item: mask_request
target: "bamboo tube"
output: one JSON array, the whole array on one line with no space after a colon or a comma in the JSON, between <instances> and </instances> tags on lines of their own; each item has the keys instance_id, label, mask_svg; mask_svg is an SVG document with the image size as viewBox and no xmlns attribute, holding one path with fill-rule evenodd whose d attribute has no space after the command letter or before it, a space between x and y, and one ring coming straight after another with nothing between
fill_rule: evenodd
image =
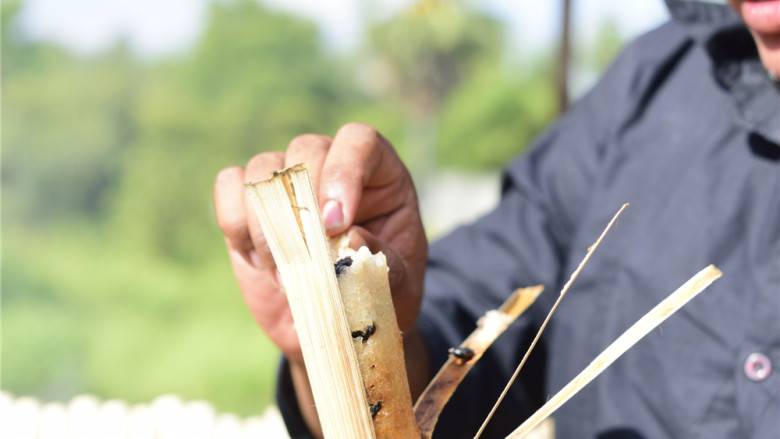
<instances>
[{"instance_id":1,"label":"bamboo tube","mask_svg":"<svg viewBox=\"0 0 780 439\"><path fill-rule=\"evenodd\" d=\"M356 251L344 246L338 250L336 265L341 267L336 272L342 299L347 313L347 318L367 400L377 439L419 439L420 435L413 412L411 394L407 377L402 338L392 301L385 255L381 253L372 254L367 247L362 247Z\"/></svg>"}]
</instances>

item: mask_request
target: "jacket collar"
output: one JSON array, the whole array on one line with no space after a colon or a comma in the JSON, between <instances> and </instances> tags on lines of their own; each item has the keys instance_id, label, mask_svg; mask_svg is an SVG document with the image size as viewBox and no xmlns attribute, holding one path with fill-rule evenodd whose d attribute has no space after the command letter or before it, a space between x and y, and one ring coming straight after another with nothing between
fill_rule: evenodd
<instances>
[{"instance_id":1,"label":"jacket collar","mask_svg":"<svg viewBox=\"0 0 780 439\"><path fill-rule=\"evenodd\" d=\"M682 24L692 38L704 44L717 34L725 30L736 28L744 28L741 19L725 1L668 0L664 0L670 12L672 19Z\"/></svg>"},{"instance_id":2,"label":"jacket collar","mask_svg":"<svg viewBox=\"0 0 780 439\"><path fill-rule=\"evenodd\" d=\"M747 129L780 147L780 87L777 81L772 79L761 64L753 39L737 14L724 2L681 0L665 0L673 20L679 23L696 43L704 48L712 60L712 72L717 82L731 97L734 103L738 121Z\"/></svg>"}]
</instances>

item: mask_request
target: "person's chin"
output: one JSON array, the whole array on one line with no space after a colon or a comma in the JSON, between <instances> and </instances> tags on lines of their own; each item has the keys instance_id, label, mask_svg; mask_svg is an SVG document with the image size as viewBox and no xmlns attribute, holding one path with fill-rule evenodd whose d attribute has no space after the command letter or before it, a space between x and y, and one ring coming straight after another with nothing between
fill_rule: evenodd
<instances>
[{"instance_id":1,"label":"person's chin","mask_svg":"<svg viewBox=\"0 0 780 439\"><path fill-rule=\"evenodd\" d=\"M754 38L755 38L761 60L764 66L771 75L777 80L780 76L780 34L773 34L769 35L763 34L754 34Z\"/></svg>"},{"instance_id":2,"label":"person's chin","mask_svg":"<svg viewBox=\"0 0 780 439\"><path fill-rule=\"evenodd\" d=\"M762 62L767 69L775 78L780 77L780 0L729 0L730 4L739 14L747 27L751 32L756 42Z\"/></svg>"}]
</instances>

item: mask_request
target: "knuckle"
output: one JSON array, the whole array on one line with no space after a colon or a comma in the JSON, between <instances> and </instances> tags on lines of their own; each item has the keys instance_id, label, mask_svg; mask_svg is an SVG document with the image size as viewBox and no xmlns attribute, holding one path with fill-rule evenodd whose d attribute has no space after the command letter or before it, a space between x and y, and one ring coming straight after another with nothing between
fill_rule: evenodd
<instances>
[{"instance_id":1,"label":"knuckle","mask_svg":"<svg viewBox=\"0 0 780 439\"><path fill-rule=\"evenodd\" d=\"M238 226L237 214L235 211L235 200L237 196L241 196L243 183L242 179L243 169L237 166L222 169L216 176L214 186L214 199L217 223L220 228L226 235L232 233Z\"/></svg>"},{"instance_id":2,"label":"knuckle","mask_svg":"<svg viewBox=\"0 0 780 439\"><path fill-rule=\"evenodd\" d=\"M313 149L327 149L330 143L330 139L326 136L315 134L303 134L295 137L289 144L287 154L298 154L305 151Z\"/></svg>"},{"instance_id":3,"label":"knuckle","mask_svg":"<svg viewBox=\"0 0 780 439\"><path fill-rule=\"evenodd\" d=\"M235 239L235 238L245 234L247 226L245 222L241 216L228 213L225 213L221 215L217 214L217 222L218 226L227 239Z\"/></svg>"},{"instance_id":4,"label":"knuckle","mask_svg":"<svg viewBox=\"0 0 780 439\"><path fill-rule=\"evenodd\" d=\"M373 126L358 122L351 122L342 126L338 131L339 135L348 135L371 141L379 139L381 137L378 131Z\"/></svg>"},{"instance_id":5,"label":"knuckle","mask_svg":"<svg viewBox=\"0 0 780 439\"><path fill-rule=\"evenodd\" d=\"M267 240L261 230L260 232L253 237L253 244L255 249L261 257L266 259L268 259L264 261L267 266L268 262L273 262L271 254L271 250L267 241Z\"/></svg>"},{"instance_id":6,"label":"knuckle","mask_svg":"<svg viewBox=\"0 0 780 439\"><path fill-rule=\"evenodd\" d=\"M228 185L232 184L236 179L240 180L240 176L243 170L240 166L230 166L219 171L216 176L215 181L215 188L219 188Z\"/></svg>"},{"instance_id":7,"label":"knuckle","mask_svg":"<svg viewBox=\"0 0 780 439\"><path fill-rule=\"evenodd\" d=\"M217 221L218 225L220 229L227 238L231 238L236 235L240 233L243 225L234 217L218 216Z\"/></svg>"},{"instance_id":8,"label":"knuckle","mask_svg":"<svg viewBox=\"0 0 780 439\"><path fill-rule=\"evenodd\" d=\"M247 171L246 175L256 175L261 171L267 171L268 174L279 167L279 163L284 163L280 158L282 153L274 151L275 152L269 152L258 154L251 158L248 162L246 167Z\"/></svg>"}]
</instances>

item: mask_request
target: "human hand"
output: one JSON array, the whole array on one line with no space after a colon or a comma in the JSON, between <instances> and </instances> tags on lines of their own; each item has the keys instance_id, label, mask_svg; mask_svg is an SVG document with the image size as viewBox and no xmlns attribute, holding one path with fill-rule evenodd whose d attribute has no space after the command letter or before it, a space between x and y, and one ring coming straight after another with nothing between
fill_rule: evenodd
<instances>
[{"instance_id":1,"label":"human hand","mask_svg":"<svg viewBox=\"0 0 780 439\"><path fill-rule=\"evenodd\" d=\"M373 128L364 124L351 123L340 128L334 138L309 134L296 137L285 152L268 152L254 156L244 168L236 166L223 169L216 178L214 193L218 224L225 236L230 260L243 297L256 321L271 339L291 361L302 361L301 350L286 297L281 290L276 268L258 222L245 195L244 183L263 180L271 177L272 172L303 162L307 163L323 214L323 220L329 236L347 232L352 248L367 245L373 252L382 251L386 256L390 270L389 278L399 326L403 333L410 330L419 312L424 272L427 258L427 246L411 176L388 141Z\"/></svg>"}]
</instances>

